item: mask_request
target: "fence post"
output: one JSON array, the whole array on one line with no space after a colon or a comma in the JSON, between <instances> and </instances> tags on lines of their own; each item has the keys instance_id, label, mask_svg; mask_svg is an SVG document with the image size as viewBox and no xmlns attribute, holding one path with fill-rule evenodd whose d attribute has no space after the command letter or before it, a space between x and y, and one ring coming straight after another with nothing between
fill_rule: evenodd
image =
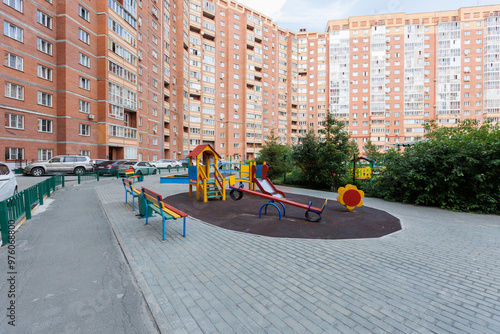
<instances>
[{"instance_id":1,"label":"fence post","mask_svg":"<svg viewBox=\"0 0 500 334\"><path fill-rule=\"evenodd\" d=\"M30 219L31 219L31 211L30 196L29 191L24 191L25 209L25 216L27 220Z\"/></svg>"},{"instance_id":2,"label":"fence post","mask_svg":"<svg viewBox=\"0 0 500 334\"><path fill-rule=\"evenodd\" d=\"M47 192L47 197L50 197L51 195L50 190L50 180L51 179L47 180L44 181L46 190ZM49 182L47 182L48 180Z\"/></svg>"},{"instance_id":3,"label":"fence post","mask_svg":"<svg viewBox=\"0 0 500 334\"><path fill-rule=\"evenodd\" d=\"M6 244L9 243L10 239L9 230L9 217L7 209L7 201L4 201L0 202L0 229L2 240L2 244Z\"/></svg>"},{"instance_id":4,"label":"fence post","mask_svg":"<svg viewBox=\"0 0 500 334\"><path fill-rule=\"evenodd\" d=\"M43 205L44 203L44 192L43 187L41 183L38 183L37 186L38 197L39 201L39 205Z\"/></svg>"},{"instance_id":5,"label":"fence post","mask_svg":"<svg viewBox=\"0 0 500 334\"><path fill-rule=\"evenodd\" d=\"M54 175L51 180L52 188L53 192L57 191L56 190L56 180Z\"/></svg>"},{"instance_id":6,"label":"fence post","mask_svg":"<svg viewBox=\"0 0 500 334\"><path fill-rule=\"evenodd\" d=\"M81 182L81 173L79 173L78 176L78 184L82 183Z\"/></svg>"},{"instance_id":7,"label":"fence post","mask_svg":"<svg viewBox=\"0 0 500 334\"><path fill-rule=\"evenodd\" d=\"M62 180L61 184L63 189L65 186L65 176L63 175L61 175L62 179Z\"/></svg>"},{"instance_id":8,"label":"fence post","mask_svg":"<svg viewBox=\"0 0 500 334\"><path fill-rule=\"evenodd\" d=\"M99 171L95 172L97 173L97 181L99 181Z\"/></svg>"}]
</instances>

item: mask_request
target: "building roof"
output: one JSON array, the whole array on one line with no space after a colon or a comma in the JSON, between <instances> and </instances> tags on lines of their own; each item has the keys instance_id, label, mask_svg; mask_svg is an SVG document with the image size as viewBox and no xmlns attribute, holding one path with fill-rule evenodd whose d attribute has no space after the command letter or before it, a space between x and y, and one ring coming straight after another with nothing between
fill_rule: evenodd
<instances>
[{"instance_id":1,"label":"building roof","mask_svg":"<svg viewBox=\"0 0 500 334\"><path fill-rule=\"evenodd\" d=\"M185 157L188 158L195 158L202 153L208 150L210 152L216 156L217 156L218 159L221 159L221 157L214 149L210 144L206 144L202 145L199 145L191 152Z\"/></svg>"}]
</instances>

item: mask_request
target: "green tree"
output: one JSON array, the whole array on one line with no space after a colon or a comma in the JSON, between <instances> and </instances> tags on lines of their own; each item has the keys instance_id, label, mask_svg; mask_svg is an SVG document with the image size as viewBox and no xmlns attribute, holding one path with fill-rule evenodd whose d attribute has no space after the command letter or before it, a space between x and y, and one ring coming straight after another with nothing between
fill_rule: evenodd
<instances>
[{"instance_id":1,"label":"green tree","mask_svg":"<svg viewBox=\"0 0 500 334\"><path fill-rule=\"evenodd\" d=\"M274 134L274 130L271 130L271 135L266 141L259 153L259 156L255 160L258 164L262 164L264 160L269 167L269 170L267 176L271 179L282 175L287 172L291 170L291 149L289 146L278 143L278 138Z\"/></svg>"},{"instance_id":2,"label":"green tree","mask_svg":"<svg viewBox=\"0 0 500 334\"><path fill-rule=\"evenodd\" d=\"M338 188L341 184L341 179L347 175L350 150L349 135L343 123L337 120L328 112L324 122L324 128L319 131L320 137L316 136L313 130L309 131L302 139L300 143L293 148L293 157L296 164L300 169L304 180L306 184L316 186Z\"/></svg>"},{"instance_id":3,"label":"green tree","mask_svg":"<svg viewBox=\"0 0 500 334\"><path fill-rule=\"evenodd\" d=\"M292 152L293 161L300 170L302 177L304 183L315 187L319 184L319 176L321 168L320 164L319 141L313 130L311 130L303 137L301 139L298 144L293 147Z\"/></svg>"},{"instance_id":4,"label":"green tree","mask_svg":"<svg viewBox=\"0 0 500 334\"><path fill-rule=\"evenodd\" d=\"M364 156L370 159L374 160L379 161L382 159L383 153L379 151L376 145L374 145L370 140L363 146L363 150Z\"/></svg>"}]
</instances>

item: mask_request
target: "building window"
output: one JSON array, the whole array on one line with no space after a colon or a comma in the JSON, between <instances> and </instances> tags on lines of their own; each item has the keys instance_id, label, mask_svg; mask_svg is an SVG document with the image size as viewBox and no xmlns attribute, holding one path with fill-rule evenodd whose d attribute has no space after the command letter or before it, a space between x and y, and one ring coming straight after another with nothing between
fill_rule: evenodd
<instances>
[{"instance_id":1,"label":"building window","mask_svg":"<svg viewBox=\"0 0 500 334\"><path fill-rule=\"evenodd\" d=\"M90 80L86 78L82 77L80 77L79 83L79 87L86 90L90 90Z\"/></svg>"},{"instance_id":2,"label":"building window","mask_svg":"<svg viewBox=\"0 0 500 334\"><path fill-rule=\"evenodd\" d=\"M40 38L41 37L37 37L37 50L38 50L49 55L52 55L52 43L49 42Z\"/></svg>"},{"instance_id":3,"label":"building window","mask_svg":"<svg viewBox=\"0 0 500 334\"><path fill-rule=\"evenodd\" d=\"M81 52L79 55L79 64L85 66L85 67L90 68L90 57L82 53Z\"/></svg>"},{"instance_id":4,"label":"building window","mask_svg":"<svg viewBox=\"0 0 500 334\"><path fill-rule=\"evenodd\" d=\"M80 124L80 130L79 135L84 136L90 136L90 125L86 124Z\"/></svg>"},{"instance_id":5,"label":"building window","mask_svg":"<svg viewBox=\"0 0 500 334\"><path fill-rule=\"evenodd\" d=\"M23 12L23 0L3 0L3 3L11 7L20 12Z\"/></svg>"},{"instance_id":6,"label":"building window","mask_svg":"<svg viewBox=\"0 0 500 334\"><path fill-rule=\"evenodd\" d=\"M24 158L24 148L11 148L7 147L6 149L5 158L7 160L23 160Z\"/></svg>"},{"instance_id":7,"label":"building window","mask_svg":"<svg viewBox=\"0 0 500 334\"><path fill-rule=\"evenodd\" d=\"M20 42L23 42L23 29L7 21L4 21L4 35L14 39Z\"/></svg>"},{"instance_id":8,"label":"building window","mask_svg":"<svg viewBox=\"0 0 500 334\"><path fill-rule=\"evenodd\" d=\"M89 21L89 14L90 14L88 10L84 7L80 5L79 6L79 16L87 21Z\"/></svg>"},{"instance_id":9,"label":"building window","mask_svg":"<svg viewBox=\"0 0 500 334\"><path fill-rule=\"evenodd\" d=\"M85 31L81 29L79 29L79 40L87 44L90 44L90 34Z\"/></svg>"},{"instance_id":10,"label":"building window","mask_svg":"<svg viewBox=\"0 0 500 334\"><path fill-rule=\"evenodd\" d=\"M5 123L5 127L8 128L15 129L19 129L23 130L24 128L24 116L20 115L12 114L6 114Z\"/></svg>"},{"instance_id":11,"label":"building window","mask_svg":"<svg viewBox=\"0 0 500 334\"><path fill-rule=\"evenodd\" d=\"M5 95L6 97L15 99L20 100L24 100L24 86L19 85L8 82L6 82L5 85Z\"/></svg>"},{"instance_id":12,"label":"building window","mask_svg":"<svg viewBox=\"0 0 500 334\"><path fill-rule=\"evenodd\" d=\"M81 156L85 156L90 157L91 151L89 150L80 150L79 153Z\"/></svg>"},{"instance_id":13,"label":"building window","mask_svg":"<svg viewBox=\"0 0 500 334\"><path fill-rule=\"evenodd\" d=\"M38 149L38 161L46 161L52 158L53 154L53 150L51 149Z\"/></svg>"},{"instance_id":14,"label":"building window","mask_svg":"<svg viewBox=\"0 0 500 334\"><path fill-rule=\"evenodd\" d=\"M37 74L38 76L39 77L46 80L52 81L52 69L48 67L38 64Z\"/></svg>"},{"instance_id":15,"label":"building window","mask_svg":"<svg viewBox=\"0 0 500 334\"><path fill-rule=\"evenodd\" d=\"M90 102L85 101L81 100L79 100L79 112L88 113L90 113Z\"/></svg>"},{"instance_id":16,"label":"building window","mask_svg":"<svg viewBox=\"0 0 500 334\"><path fill-rule=\"evenodd\" d=\"M52 133L52 120L40 119L38 119L38 130L39 132L43 132Z\"/></svg>"},{"instance_id":17,"label":"building window","mask_svg":"<svg viewBox=\"0 0 500 334\"><path fill-rule=\"evenodd\" d=\"M18 70L23 71L23 58L9 52L5 52L5 66Z\"/></svg>"},{"instance_id":18,"label":"building window","mask_svg":"<svg viewBox=\"0 0 500 334\"><path fill-rule=\"evenodd\" d=\"M52 29L52 17L45 13L39 10L37 10L37 22L50 29Z\"/></svg>"},{"instance_id":19,"label":"building window","mask_svg":"<svg viewBox=\"0 0 500 334\"><path fill-rule=\"evenodd\" d=\"M38 95L37 100L38 104L41 105L49 107L52 107L52 94L47 93L38 91Z\"/></svg>"}]
</instances>

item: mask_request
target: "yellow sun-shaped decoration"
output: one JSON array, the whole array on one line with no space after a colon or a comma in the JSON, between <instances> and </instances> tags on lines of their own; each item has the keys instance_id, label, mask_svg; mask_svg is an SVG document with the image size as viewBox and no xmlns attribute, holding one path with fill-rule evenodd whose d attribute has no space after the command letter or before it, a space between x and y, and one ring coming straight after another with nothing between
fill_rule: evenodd
<instances>
[{"instance_id":1,"label":"yellow sun-shaped decoration","mask_svg":"<svg viewBox=\"0 0 500 334\"><path fill-rule=\"evenodd\" d=\"M344 187L339 188L338 191L339 194L337 198L337 201L345 206L348 210L352 210L356 207L361 207L363 204L362 198L364 197L364 193L362 190L358 190L356 186L349 184Z\"/></svg>"}]
</instances>

